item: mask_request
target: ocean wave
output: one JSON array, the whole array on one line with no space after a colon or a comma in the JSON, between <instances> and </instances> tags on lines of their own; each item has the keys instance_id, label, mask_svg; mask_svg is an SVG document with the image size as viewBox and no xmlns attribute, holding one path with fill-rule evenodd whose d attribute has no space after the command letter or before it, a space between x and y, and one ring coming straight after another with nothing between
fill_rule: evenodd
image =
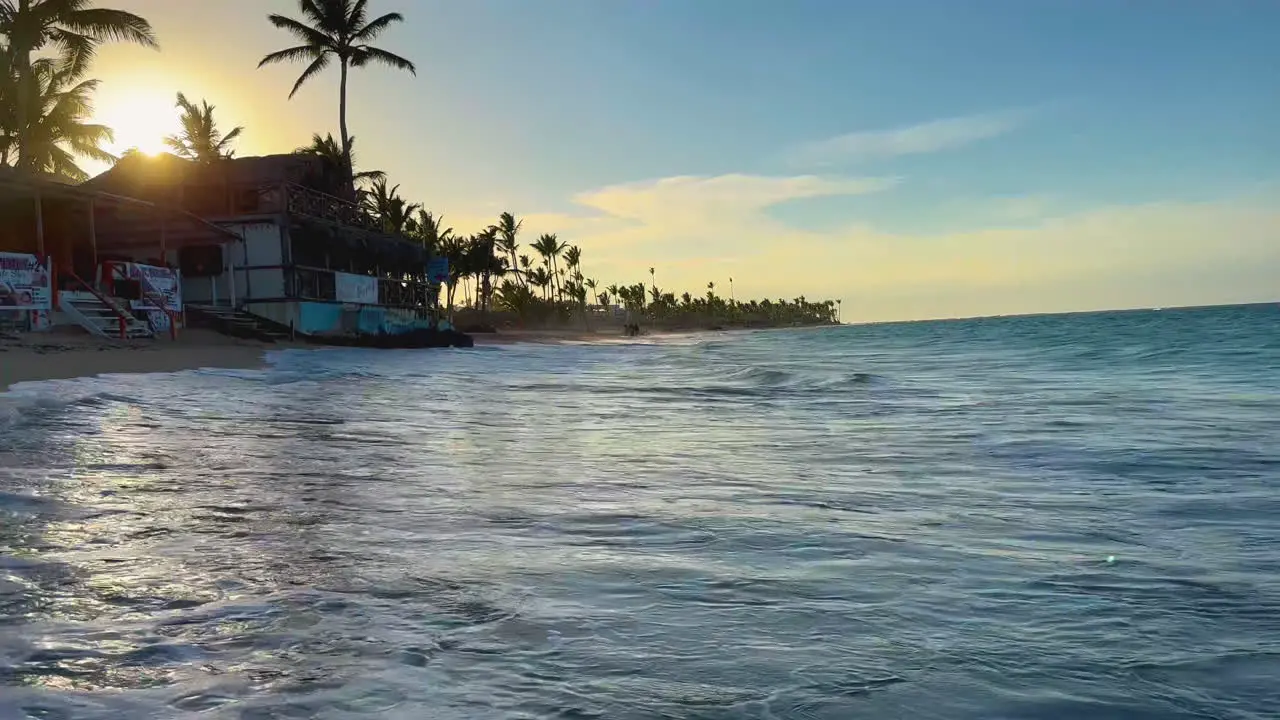
<instances>
[{"instance_id":1,"label":"ocean wave","mask_svg":"<svg viewBox=\"0 0 1280 720\"><path fill-rule=\"evenodd\" d=\"M685 344L515 345L482 352L287 351L263 371L182 373L31 384L0 400L35 422L0 429L0 694L16 712L47 717L167 717L175 714L514 717L1263 717L1275 706L1280 597L1275 521L1280 473L1280 369L1275 365L1273 313L1227 337L1211 334L1215 315L1143 314L1206 334L1194 350L1161 356L1105 348L1073 354L1072 343L1156 347L1137 317L975 321L713 336Z\"/></svg>"}]
</instances>

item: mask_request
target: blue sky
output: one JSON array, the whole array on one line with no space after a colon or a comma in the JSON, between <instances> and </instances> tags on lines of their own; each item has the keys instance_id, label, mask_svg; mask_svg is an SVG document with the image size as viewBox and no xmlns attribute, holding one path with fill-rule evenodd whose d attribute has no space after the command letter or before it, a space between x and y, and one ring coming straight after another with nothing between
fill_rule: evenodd
<instances>
[{"instance_id":1,"label":"blue sky","mask_svg":"<svg viewBox=\"0 0 1280 720\"><path fill-rule=\"evenodd\" d=\"M416 61L418 78L373 68L353 77L351 123L363 165L387 170L403 191L466 231L506 208L528 217L529 232L553 231L582 247L603 282L635 281L653 265L674 289L696 289L730 274L745 293L845 298L850 318L876 319L1275 299L1280 295L1280 227L1276 214L1280 116L1279 3L1261 0L457 0L370 0L375 11L399 10L408 18L379 43ZM143 105L159 107L179 89L217 104L227 123L248 126L241 155L289 150L316 130L336 131L336 77L328 77L285 101L296 67L254 70L257 58L287 41L262 19L268 11L296 13L291 0L228 0L213 7L160 0L114 0L154 20L164 50L110 48L101 59L103 119L120 126Z\"/></svg>"}]
</instances>

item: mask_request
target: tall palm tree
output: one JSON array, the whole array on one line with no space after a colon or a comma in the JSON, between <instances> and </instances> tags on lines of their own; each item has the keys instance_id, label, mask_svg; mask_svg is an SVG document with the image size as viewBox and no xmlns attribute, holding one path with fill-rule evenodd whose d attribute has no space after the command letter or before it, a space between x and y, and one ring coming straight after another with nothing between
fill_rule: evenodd
<instances>
[{"instance_id":1,"label":"tall palm tree","mask_svg":"<svg viewBox=\"0 0 1280 720\"><path fill-rule=\"evenodd\" d=\"M560 300L561 289L555 281L558 276L558 257L565 249L567 244L558 240L556 234L543 234L531 247L542 256L551 274L555 291L556 299Z\"/></svg>"},{"instance_id":2,"label":"tall palm tree","mask_svg":"<svg viewBox=\"0 0 1280 720\"><path fill-rule=\"evenodd\" d=\"M482 314L487 315L489 307L489 302L492 292L492 278L495 274L500 276L505 273L505 258L498 258L494 256L498 232L497 226L490 226L475 237L476 262L480 277L480 305Z\"/></svg>"},{"instance_id":3,"label":"tall palm tree","mask_svg":"<svg viewBox=\"0 0 1280 720\"><path fill-rule=\"evenodd\" d=\"M237 126L225 135L218 129L213 114L215 107L202 99L200 107L189 101L183 93L177 92L176 106L182 110L179 120L182 128L181 133L165 137L165 144L175 151L176 155L204 164L212 164L235 156L230 146L243 132L243 126Z\"/></svg>"},{"instance_id":4,"label":"tall palm tree","mask_svg":"<svg viewBox=\"0 0 1280 720\"><path fill-rule=\"evenodd\" d=\"M290 100L307 81L321 72L336 58L340 67L339 127L343 152L349 173L353 165L350 155L351 143L347 122L347 94L349 69L379 63L417 75L413 62L400 56L369 45L391 25L405 20L400 13L389 13L368 21L367 0L299 0L299 8L305 20L298 20L278 14L269 14L268 19L276 27L286 31L299 40L301 44L268 54L259 63L258 67L281 62L310 61L295 83L289 95ZM349 177L350 192L354 192L354 177Z\"/></svg>"},{"instance_id":5,"label":"tall palm tree","mask_svg":"<svg viewBox=\"0 0 1280 720\"><path fill-rule=\"evenodd\" d=\"M154 48L158 47L152 28L144 18L125 11L93 7L93 0L0 0L0 31L7 39L8 50L17 87L26 90L16 92L16 147L19 167L35 170L38 160L31 151L33 116L31 102L35 89L31 87L35 81L33 54L48 48L56 49L60 57L60 70L68 81L84 74L100 43L111 41L126 41Z\"/></svg>"},{"instance_id":6,"label":"tall palm tree","mask_svg":"<svg viewBox=\"0 0 1280 720\"><path fill-rule=\"evenodd\" d=\"M496 240L497 246L509 259L509 266L514 269L518 267L518 235L523 223L517 220L511 212L503 212L500 216L497 226L497 233ZM519 281L527 286L523 276L518 274Z\"/></svg>"},{"instance_id":7,"label":"tall palm tree","mask_svg":"<svg viewBox=\"0 0 1280 720\"><path fill-rule=\"evenodd\" d=\"M111 164L117 159L100 147L113 139L112 131L106 126L87 122L94 112L91 97L99 84L98 80L77 80L73 71L53 59L38 59L30 68L31 82L16 94L25 97L24 105L29 111L28 122L24 125L26 145L21 161L27 170L55 174L77 181L87 180L89 175L76 164L76 156ZM21 149L18 132L0 138L0 155L6 158L13 152ZM0 125L10 127L18 123L16 106L1 106Z\"/></svg>"}]
</instances>

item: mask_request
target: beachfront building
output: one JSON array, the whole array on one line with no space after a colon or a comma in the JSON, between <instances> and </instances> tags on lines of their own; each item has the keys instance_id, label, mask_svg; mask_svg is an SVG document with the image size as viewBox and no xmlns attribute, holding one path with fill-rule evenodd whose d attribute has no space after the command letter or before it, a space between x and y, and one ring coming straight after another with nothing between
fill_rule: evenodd
<instances>
[{"instance_id":1,"label":"beachfront building","mask_svg":"<svg viewBox=\"0 0 1280 720\"><path fill-rule=\"evenodd\" d=\"M238 236L181 209L67 183L59 178L0 167L0 326L12 330L43 330L61 324L78 325L89 333L106 337L139 338L176 335L183 322L182 277L171 261L187 248L234 241Z\"/></svg>"},{"instance_id":2,"label":"beachfront building","mask_svg":"<svg viewBox=\"0 0 1280 720\"><path fill-rule=\"evenodd\" d=\"M84 184L85 189L135 198L185 212L225 231L228 235L176 249L165 259L181 272L184 299L188 310L216 318L249 316L276 328L312 336L397 334L436 326L439 283L446 270L434 267L427 249L403 236L385 232L379 221L357 204L340 197L341 182L319 157L299 154L230 159L211 164L199 164L169 155L153 157L134 155L124 158L112 169Z\"/></svg>"}]
</instances>

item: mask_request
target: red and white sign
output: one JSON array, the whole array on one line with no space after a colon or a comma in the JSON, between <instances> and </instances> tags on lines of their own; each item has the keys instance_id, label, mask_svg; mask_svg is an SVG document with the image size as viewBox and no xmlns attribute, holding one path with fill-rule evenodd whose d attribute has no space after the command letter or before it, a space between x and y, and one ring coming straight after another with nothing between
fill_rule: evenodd
<instances>
[{"instance_id":1,"label":"red and white sign","mask_svg":"<svg viewBox=\"0 0 1280 720\"><path fill-rule=\"evenodd\" d=\"M39 259L36 255L0 252L0 310L50 310L52 297L51 276L47 264Z\"/></svg>"},{"instance_id":2,"label":"red and white sign","mask_svg":"<svg viewBox=\"0 0 1280 720\"><path fill-rule=\"evenodd\" d=\"M134 310L145 314L154 331L169 330L171 314L180 314L183 308L181 296L181 282L179 273L173 269L128 262L109 262L104 264L105 276L113 283L119 280L133 280L139 283L142 297L130 301L130 306Z\"/></svg>"}]
</instances>

